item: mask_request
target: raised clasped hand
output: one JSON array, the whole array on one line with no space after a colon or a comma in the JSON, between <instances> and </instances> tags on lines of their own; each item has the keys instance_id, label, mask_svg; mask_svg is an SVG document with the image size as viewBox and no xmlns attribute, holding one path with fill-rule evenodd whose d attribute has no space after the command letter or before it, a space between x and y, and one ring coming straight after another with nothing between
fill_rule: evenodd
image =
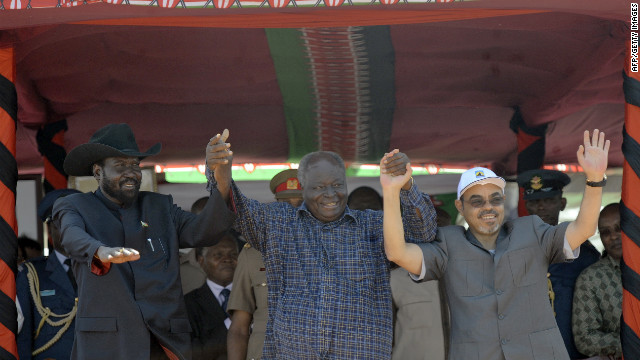
<instances>
[{"instance_id":1,"label":"raised clasped hand","mask_svg":"<svg viewBox=\"0 0 640 360\"><path fill-rule=\"evenodd\" d=\"M610 140L605 140L605 134L597 129L594 129L592 137L587 129L584 133L584 145L580 145L577 153L578 163L582 168L588 180L595 181L601 181L607 168L608 158L608 154L610 146Z\"/></svg>"},{"instance_id":2,"label":"raised clasped hand","mask_svg":"<svg viewBox=\"0 0 640 360\"><path fill-rule=\"evenodd\" d=\"M219 167L223 165L229 165L231 162L233 157L233 153L230 149L230 144L225 142L229 135L228 129L224 129L222 133L215 136L211 138L206 148L206 163L210 170L214 171Z\"/></svg>"},{"instance_id":3,"label":"raised clasped hand","mask_svg":"<svg viewBox=\"0 0 640 360\"><path fill-rule=\"evenodd\" d=\"M412 169L410 165L408 157L397 149L395 149L388 153L385 153L380 162L380 180L382 188L399 189L401 188L410 181L412 173Z\"/></svg>"}]
</instances>

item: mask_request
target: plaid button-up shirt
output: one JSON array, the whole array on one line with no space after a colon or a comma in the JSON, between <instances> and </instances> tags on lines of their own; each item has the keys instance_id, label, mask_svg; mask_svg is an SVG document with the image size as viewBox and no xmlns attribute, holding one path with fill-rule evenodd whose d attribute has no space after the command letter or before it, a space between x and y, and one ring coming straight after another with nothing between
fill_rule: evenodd
<instances>
[{"instance_id":1,"label":"plaid button-up shirt","mask_svg":"<svg viewBox=\"0 0 640 360\"><path fill-rule=\"evenodd\" d=\"M249 242L262 252L267 272L269 316L262 359L290 359L294 360L313 359L390 359L392 339L392 311L388 264L384 251L382 211L359 211L347 209L339 219L326 224L314 218L303 203L298 209L284 203L263 204L245 197L233 184L233 200L238 215L236 225ZM401 191L401 202L406 241L424 242L433 240L436 232L435 212L428 196L422 193L414 186L408 191ZM416 208L422 216L417 216Z\"/></svg>"}]
</instances>

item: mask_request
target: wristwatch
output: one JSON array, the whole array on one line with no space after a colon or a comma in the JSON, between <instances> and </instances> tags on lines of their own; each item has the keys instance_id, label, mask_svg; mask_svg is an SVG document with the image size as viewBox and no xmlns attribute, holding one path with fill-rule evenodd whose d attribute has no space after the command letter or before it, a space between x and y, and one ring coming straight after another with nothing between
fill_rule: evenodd
<instances>
[{"instance_id":1,"label":"wristwatch","mask_svg":"<svg viewBox=\"0 0 640 360\"><path fill-rule=\"evenodd\" d=\"M603 187L606 185L607 179L607 177L605 173L602 180L597 182L586 179L586 185L592 187Z\"/></svg>"}]
</instances>

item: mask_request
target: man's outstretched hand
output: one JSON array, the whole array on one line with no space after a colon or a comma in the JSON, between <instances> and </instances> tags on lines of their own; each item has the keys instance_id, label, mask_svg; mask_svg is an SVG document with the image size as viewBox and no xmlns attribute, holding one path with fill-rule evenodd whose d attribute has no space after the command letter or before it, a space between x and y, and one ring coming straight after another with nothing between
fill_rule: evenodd
<instances>
[{"instance_id":1,"label":"man's outstretched hand","mask_svg":"<svg viewBox=\"0 0 640 360\"><path fill-rule=\"evenodd\" d=\"M134 249L130 248L118 247L106 247L100 246L97 251L96 254L100 261L104 263L121 263L138 260L140 259L140 255L138 251Z\"/></svg>"},{"instance_id":2,"label":"man's outstretched hand","mask_svg":"<svg viewBox=\"0 0 640 360\"><path fill-rule=\"evenodd\" d=\"M598 182L603 180L605 172L607 168L608 160L608 153L610 146L610 140L605 140L605 134L597 129L595 129L591 138L588 130L584 132L584 145L580 145L577 153L577 157L579 164L582 168L588 180Z\"/></svg>"}]
</instances>

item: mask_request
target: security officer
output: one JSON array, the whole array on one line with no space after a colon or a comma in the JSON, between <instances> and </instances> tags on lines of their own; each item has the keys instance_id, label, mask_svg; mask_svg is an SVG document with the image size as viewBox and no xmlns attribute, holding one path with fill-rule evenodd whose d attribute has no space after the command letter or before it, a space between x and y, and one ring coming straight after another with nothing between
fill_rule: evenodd
<instances>
[{"instance_id":1,"label":"security officer","mask_svg":"<svg viewBox=\"0 0 640 360\"><path fill-rule=\"evenodd\" d=\"M46 223L53 250L48 257L40 257L32 259L24 263L24 270L17 275L17 296L24 318L24 323L17 339L18 352L20 359L70 359L74 338L74 329L77 304L77 287L69 266L70 262L67 255L61 245L61 238L59 230L54 222L50 221L53 204L59 198L79 191L71 189L60 189L48 193L41 202L38 208L38 216Z\"/></svg>"},{"instance_id":2,"label":"security officer","mask_svg":"<svg viewBox=\"0 0 640 360\"><path fill-rule=\"evenodd\" d=\"M582 359L587 358L576 349L573 337L571 324L572 306L574 287L577 277L585 268L599 260L601 253L587 240L580 247L580 256L572 262L553 264L549 266L550 292L550 298L556 317L556 321L571 359ZM545 223L557 226L560 212L566 208L566 200L563 196L563 189L571 180L568 175L560 171L540 169L536 169L523 172L517 176L517 182L524 190L524 200L526 208L530 215L538 215Z\"/></svg>"}]
</instances>

